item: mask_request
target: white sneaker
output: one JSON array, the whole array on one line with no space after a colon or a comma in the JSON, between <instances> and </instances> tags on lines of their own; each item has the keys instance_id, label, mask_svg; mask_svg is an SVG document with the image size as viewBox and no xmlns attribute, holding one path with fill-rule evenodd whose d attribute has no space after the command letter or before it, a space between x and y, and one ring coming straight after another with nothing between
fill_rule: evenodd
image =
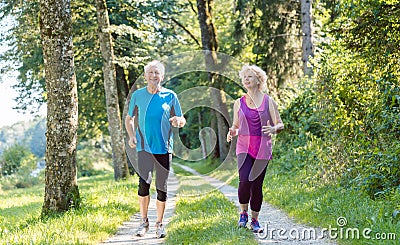
<instances>
[{"instance_id":1,"label":"white sneaker","mask_svg":"<svg viewBox=\"0 0 400 245\"><path fill-rule=\"evenodd\" d=\"M143 237L149 229L149 225L148 218L142 218L140 221L140 225L137 230L136 233L137 236Z\"/></svg>"},{"instance_id":2,"label":"white sneaker","mask_svg":"<svg viewBox=\"0 0 400 245\"><path fill-rule=\"evenodd\" d=\"M158 222L156 224L156 234L157 238L164 238L166 235L167 234L162 223Z\"/></svg>"}]
</instances>

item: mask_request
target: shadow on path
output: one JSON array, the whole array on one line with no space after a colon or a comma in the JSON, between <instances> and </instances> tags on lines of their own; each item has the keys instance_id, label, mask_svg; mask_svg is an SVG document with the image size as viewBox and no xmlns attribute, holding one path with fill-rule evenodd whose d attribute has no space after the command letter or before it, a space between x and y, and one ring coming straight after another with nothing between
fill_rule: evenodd
<instances>
[{"instance_id":1,"label":"shadow on path","mask_svg":"<svg viewBox=\"0 0 400 245\"><path fill-rule=\"evenodd\" d=\"M296 223L282 211L274 207L270 203L263 202L259 217L260 224L264 227L265 231L264 234L256 235L255 236L259 244L284 244L293 245L297 244L302 245L306 244L319 245L334 245L336 243L323 237L321 229L318 228L308 227L304 225ZM231 186L219 180L209 176L203 175L188 167L174 162L174 164L194 175L203 177L206 180L213 186L219 190L231 201L239 208L239 204L237 196L237 188ZM325 237L328 235L325 231Z\"/></svg>"},{"instance_id":2,"label":"shadow on path","mask_svg":"<svg viewBox=\"0 0 400 245\"><path fill-rule=\"evenodd\" d=\"M114 236L103 242L99 245L117 245L140 244L164 244L165 238L161 239L156 238L155 230L156 212L156 198L155 193L151 197L149 207L148 216L150 224L150 228L146 235L142 237L139 237L135 235L136 230L139 225L139 221L141 217L140 213L135 214L129 221L123 223ZM168 198L166 207L163 224L167 227L170 220L174 213L175 207L176 198L176 194L179 184L178 180L175 176L172 170L171 170L168 181Z\"/></svg>"}]
</instances>

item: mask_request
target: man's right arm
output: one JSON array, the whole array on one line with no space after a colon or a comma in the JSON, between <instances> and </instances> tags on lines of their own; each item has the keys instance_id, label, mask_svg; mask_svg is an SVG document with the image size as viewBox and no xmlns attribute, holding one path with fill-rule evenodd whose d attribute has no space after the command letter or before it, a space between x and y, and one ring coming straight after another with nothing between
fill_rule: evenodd
<instances>
[{"instance_id":1,"label":"man's right arm","mask_svg":"<svg viewBox=\"0 0 400 245\"><path fill-rule=\"evenodd\" d=\"M133 148L135 147L137 142L136 137L136 135L134 131L134 122L135 116L131 117L132 116L127 115L125 121L125 127L127 131L129 138L128 143L131 148Z\"/></svg>"}]
</instances>

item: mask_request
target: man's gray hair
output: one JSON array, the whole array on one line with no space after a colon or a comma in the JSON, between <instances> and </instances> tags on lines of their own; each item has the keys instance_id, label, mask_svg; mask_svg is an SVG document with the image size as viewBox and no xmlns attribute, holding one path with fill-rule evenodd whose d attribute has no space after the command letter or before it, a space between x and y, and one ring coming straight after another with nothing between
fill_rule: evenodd
<instances>
[{"instance_id":1,"label":"man's gray hair","mask_svg":"<svg viewBox=\"0 0 400 245\"><path fill-rule=\"evenodd\" d=\"M150 62L146 65L145 65L144 70L145 74L151 67L156 67L159 71L162 76L165 74L165 67L163 63L157 60L154 60Z\"/></svg>"}]
</instances>

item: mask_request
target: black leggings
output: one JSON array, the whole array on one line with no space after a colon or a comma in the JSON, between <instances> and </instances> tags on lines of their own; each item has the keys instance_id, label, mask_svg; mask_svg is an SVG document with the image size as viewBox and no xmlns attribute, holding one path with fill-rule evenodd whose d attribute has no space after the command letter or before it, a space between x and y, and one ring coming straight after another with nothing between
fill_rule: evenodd
<instances>
[{"instance_id":1,"label":"black leggings","mask_svg":"<svg viewBox=\"0 0 400 245\"><path fill-rule=\"evenodd\" d=\"M237 155L238 163L239 177L239 181L238 196L240 204L246 204L250 203L250 207L252 211L260 212L263 199L262 187L268 163L268 160L260 159L255 159L246 153L242 153Z\"/></svg>"},{"instance_id":2,"label":"black leggings","mask_svg":"<svg viewBox=\"0 0 400 245\"><path fill-rule=\"evenodd\" d=\"M152 154L141 150L138 154L138 168L139 182L138 195L143 197L149 195L150 185L152 181L153 172L154 166L156 170L156 178L155 182L157 191L157 200L164 202L167 200L167 182L171 163L172 159L172 154L169 153L165 154Z\"/></svg>"}]
</instances>

